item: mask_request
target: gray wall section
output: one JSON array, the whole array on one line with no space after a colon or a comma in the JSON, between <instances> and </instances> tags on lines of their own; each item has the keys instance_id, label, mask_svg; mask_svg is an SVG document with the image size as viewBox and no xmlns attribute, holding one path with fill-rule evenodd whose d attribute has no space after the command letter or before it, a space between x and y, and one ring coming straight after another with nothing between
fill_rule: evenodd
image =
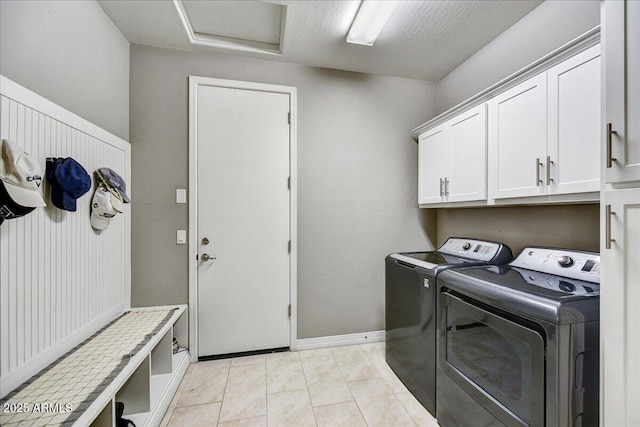
<instances>
[{"instance_id":1,"label":"gray wall section","mask_svg":"<svg viewBox=\"0 0 640 427\"><path fill-rule=\"evenodd\" d=\"M0 5L0 73L14 81L125 140L129 140L129 44L95 1L27 1L1 0Z\"/></svg>"},{"instance_id":2,"label":"gray wall section","mask_svg":"<svg viewBox=\"0 0 640 427\"><path fill-rule=\"evenodd\" d=\"M600 1L573 1L547 0L438 82L437 91L437 111L441 113L487 88L587 31L600 24ZM566 247L599 252L599 204L585 205L509 207L496 207L473 209L439 209L437 216L437 242L441 245L448 236L457 235L501 241L507 244L516 252L526 245L536 245Z\"/></svg>"},{"instance_id":3,"label":"gray wall section","mask_svg":"<svg viewBox=\"0 0 640 427\"><path fill-rule=\"evenodd\" d=\"M548 206L502 207L459 209L439 209L437 216L437 242L442 245L448 236L457 235L474 238L498 241L505 243L514 251L514 256L522 247L531 245L561 247L599 252L599 204Z\"/></svg>"},{"instance_id":4,"label":"gray wall section","mask_svg":"<svg viewBox=\"0 0 640 427\"><path fill-rule=\"evenodd\" d=\"M600 0L547 0L480 50L438 82L437 89L437 113L442 113L563 45L600 24Z\"/></svg>"},{"instance_id":5,"label":"gray wall section","mask_svg":"<svg viewBox=\"0 0 640 427\"><path fill-rule=\"evenodd\" d=\"M418 210L416 202L417 186L417 145L410 137L409 130L435 114L435 85L430 82L345 72L224 55L194 53L133 45L131 49L131 130L134 198L133 205L132 305L139 306L188 302L187 247L175 245L176 229L187 229L187 205L175 205L175 188L188 188L188 76L192 75L293 86L298 90L298 338L307 338L384 329L384 256L393 251L431 249L435 230L435 211Z\"/></svg>"}]
</instances>

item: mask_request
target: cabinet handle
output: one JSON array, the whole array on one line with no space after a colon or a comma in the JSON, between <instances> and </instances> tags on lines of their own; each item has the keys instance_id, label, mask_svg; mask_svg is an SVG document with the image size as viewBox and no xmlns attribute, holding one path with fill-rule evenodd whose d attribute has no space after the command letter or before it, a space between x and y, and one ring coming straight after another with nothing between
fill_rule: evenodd
<instances>
[{"instance_id":1,"label":"cabinet handle","mask_svg":"<svg viewBox=\"0 0 640 427\"><path fill-rule=\"evenodd\" d=\"M450 195L449 194L448 186L450 181L445 177L444 181L445 195L446 196Z\"/></svg>"},{"instance_id":2,"label":"cabinet handle","mask_svg":"<svg viewBox=\"0 0 640 427\"><path fill-rule=\"evenodd\" d=\"M444 179L440 178L440 195L441 197L444 196L443 184L443 180Z\"/></svg>"},{"instance_id":3,"label":"cabinet handle","mask_svg":"<svg viewBox=\"0 0 640 427\"><path fill-rule=\"evenodd\" d=\"M619 133L618 132L612 129L612 123L608 123L607 126L607 168L611 168L612 167L612 163L617 160L616 158L612 157L612 135L616 135Z\"/></svg>"},{"instance_id":4,"label":"cabinet handle","mask_svg":"<svg viewBox=\"0 0 640 427\"><path fill-rule=\"evenodd\" d=\"M605 247L607 249L611 249L611 243L617 241L611 237L611 216L617 214L611 210L611 205L606 205L605 210Z\"/></svg>"},{"instance_id":5,"label":"cabinet handle","mask_svg":"<svg viewBox=\"0 0 640 427\"><path fill-rule=\"evenodd\" d=\"M544 165L540 162L540 158L536 158L536 186L540 186L543 182L540 178L540 167Z\"/></svg>"},{"instance_id":6,"label":"cabinet handle","mask_svg":"<svg viewBox=\"0 0 640 427\"><path fill-rule=\"evenodd\" d=\"M547 156L547 163L546 168L547 166L546 173L546 177L547 185L551 185L551 182L555 181L551 178L551 167L550 165L555 163L550 159L550 156Z\"/></svg>"}]
</instances>

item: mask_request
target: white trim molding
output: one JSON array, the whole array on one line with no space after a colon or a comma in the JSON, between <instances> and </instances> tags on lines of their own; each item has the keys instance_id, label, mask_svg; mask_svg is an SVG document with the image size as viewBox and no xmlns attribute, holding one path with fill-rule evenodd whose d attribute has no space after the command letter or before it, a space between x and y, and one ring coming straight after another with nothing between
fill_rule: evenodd
<instances>
[{"instance_id":1,"label":"white trim molding","mask_svg":"<svg viewBox=\"0 0 640 427\"><path fill-rule=\"evenodd\" d=\"M189 207L188 244L189 310L189 346L192 362L197 362L199 352L198 343L198 220L197 179L198 175L197 164L197 112L198 86L210 86L285 94L289 95L289 105L291 118L289 139L290 157L290 236L291 242L290 265L290 301L291 308L289 348L296 351L297 342L297 89L294 87L193 76L189 76Z\"/></svg>"},{"instance_id":2,"label":"white trim molding","mask_svg":"<svg viewBox=\"0 0 640 427\"><path fill-rule=\"evenodd\" d=\"M279 43L278 44L246 40L196 32L192 25L182 0L173 0L176 10L191 44L197 46L203 46L228 50L234 50L244 52L258 53L270 55L281 56L283 47L284 35L287 10L287 5L278 3L282 8Z\"/></svg>"},{"instance_id":3,"label":"white trim molding","mask_svg":"<svg viewBox=\"0 0 640 427\"><path fill-rule=\"evenodd\" d=\"M331 347L364 344L376 342L385 342L385 331L383 330L376 331L341 335L340 335L301 339L297 340L297 344L295 350L299 351Z\"/></svg>"},{"instance_id":4,"label":"white trim molding","mask_svg":"<svg viewBox=\"0 0 640 427\"><path fill-rule=\"evenodd\" d=\"M486 89L446 111L412 130L412 137L417 141L420 134L442 123L464 111L481 104L512 87L546 70L570 57L595 45L600 42L600 26L597 26L555 50L505 78Z\"/></svg>"}]
</instances>

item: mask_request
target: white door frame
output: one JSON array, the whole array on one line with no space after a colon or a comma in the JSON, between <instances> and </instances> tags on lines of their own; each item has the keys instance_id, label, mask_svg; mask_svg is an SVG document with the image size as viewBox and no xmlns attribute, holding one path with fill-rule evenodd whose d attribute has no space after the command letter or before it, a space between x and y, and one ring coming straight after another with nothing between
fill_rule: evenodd
<instances>
[{"instance_id":1,"label":"white door frame","mask_svg":"<svg viewBox=\"0 0 640 427\"><path fill-rule=\"evenodd\" d=\"M194 76L189 76L189 226L189 259L188 263L189 283L189 346L192 362L198 361L198 262L196 258L198 254L198 220L197 179L198 175L197 164L197 95L199 86L209 86L284 94L288 94L291 117L289 140L290 144L290 230L291 242L290 265L290 302L291 306L290 329L290 341L289 346L292 350L296 350L297 336L297 113L296 88L292 87Z\"/></svg>"}]
</instances>

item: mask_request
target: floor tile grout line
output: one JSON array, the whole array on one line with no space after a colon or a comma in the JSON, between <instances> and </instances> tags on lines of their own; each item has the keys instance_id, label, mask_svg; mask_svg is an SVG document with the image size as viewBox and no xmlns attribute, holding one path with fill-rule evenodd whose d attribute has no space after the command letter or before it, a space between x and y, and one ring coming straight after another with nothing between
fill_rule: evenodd
<instances>
[{"instance_id":1,"label":"floor tile grout line","mask_svg":"<svg viewBox=\"0 0 640 427\"><path fill-rule=\"evenodd\" d=\"M317 427L318 425L315 408L311 399L309 387L309 381L306 374L304 369L304 365L301 357L300 360L302 367L303 375L305 379L305 383L308 396L309 397L309 401L316 426ZM312 359L312 357L311 357L306 360L311 359ZM331 357L334 357L331 355L330 353Z\"/></svg>"},{"instance_id":2,"label":"floor tile grout line","mask_svg":"<svg viewBox=\"0 0 640 427\"><path fill-rule=\"evenodd\" d=\"M314 408L314 406L310 396L309 384L299 352L295 352L298 353L298 361L299 361L305 383L308 401L311 408L311 412L314 419L314 424L315 422L316 427L318 427L318 423ZM267 422L268 424L268 420L267 418Z\"/></svg>"},{"instance_id":3,"label":"floor tile grout line","mask_svg":"<svg viewBox=\"0 0 640 427\"><path fill-rule=\"evenodd\" d=\"M363 421L364 421L367 426L369 425L367 422L363 412L355 397L352 391L350 386L349 388L349 381L347 381L338 364L338 369L340 370L341 374L343 377L343 379L347 385L348 390L351 395L353 401L356 405L361 416ZM333 357L333 353L331 351L332 355Z\"/></svg>"},{"instance_id":4,"label":"floor tile grout line","mask_svg":"<svg viewBox=\"0 0 640 427\"><path fill-rule=\"evenodd\" d=\"M222 395L222 397L220 403L220 411L218 415L218 419L216 423L216 427L220 422L220 419L222 414L222 410L224 403L224 399L227 393L227 389L231 372L232 362L231 360L227 368L227 375L224 388Z\"/></svg>"},{"instance_id":5,"label":"floor tile grout line","mask_svg":"<svg viewBox=\"0 0 640 427\"><path fill-rule=\"evenodd\" d=\"M264 387L265 393L265 414L267 427L269 427L270 423L269 422L269 408L268 387L268 380L267 376L268 374L267 359L265 355L265 389Z\"/></svg>"}]
</instances>

